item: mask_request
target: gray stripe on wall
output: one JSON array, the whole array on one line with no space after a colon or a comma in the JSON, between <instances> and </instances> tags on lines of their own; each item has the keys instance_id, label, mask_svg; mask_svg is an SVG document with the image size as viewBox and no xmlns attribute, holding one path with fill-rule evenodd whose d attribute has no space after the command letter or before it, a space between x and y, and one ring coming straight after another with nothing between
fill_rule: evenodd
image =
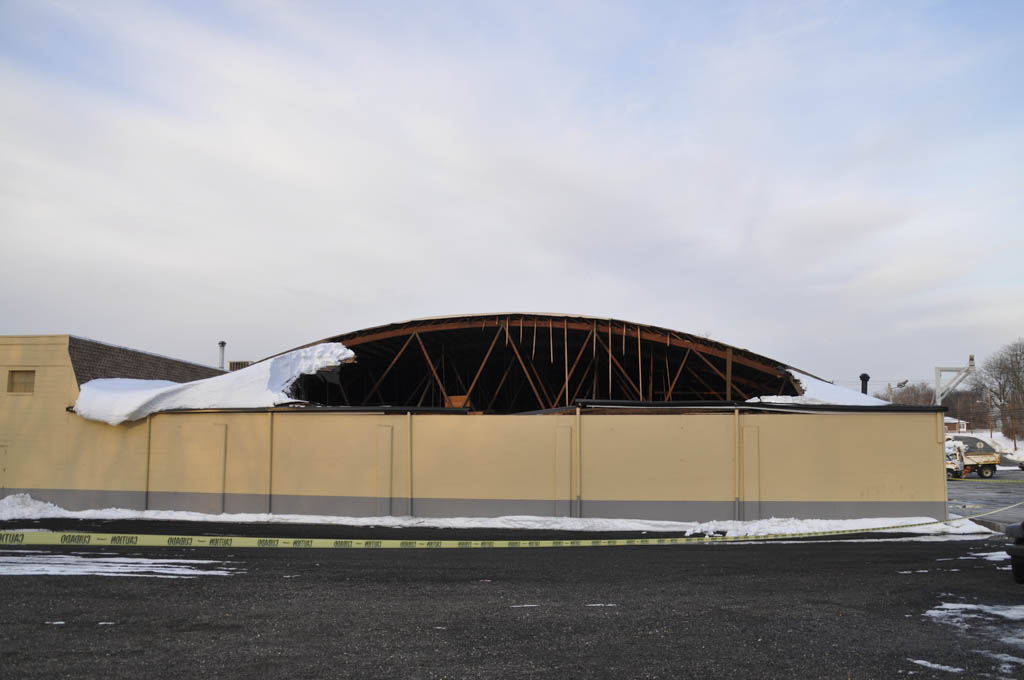
<instances>
[{"instance_id":1,"label":"gray stripe on wall","mask_svg":"<svg viewBox=\"0 0 1024 680\"><path fill-rule=\"evenodd\" d=\"M601 501L583 499L582 504L582 517L601 518L618 518L687 521L697 522L702 521L734 519L734 501Z\"/></svg>"},{"instance_id":2,"label":"gray stripe on wall","mask_svg":"<svg viewBox=\"0 0 1024 680\"><path fill-rule=\"evenodd\" d=\"M269 494L228 494L225 498L225 513L266 513L270 512L270 498Z\"/></svg>"},{"instance_id":3,"label":"gray stripe on wall","mask_svg":"<svg viewBox=\"0 0 1024 680\"><path fill-rule=\"evenodd\" d=\"M148 509L159 510L185 510L210 514L231 513L266 513L270 511L270 497L266 494L224 494L218 493L150 491L148 495Z\"/></svg>"},{"instance_id":4,"label":"gray stripe on wall","mask_svg":"<svg viewBox=\"0 0 1024 680\"><path fill-rule=\"evenodd\" d=\"M295 495L275 494L272 499L272 512L276 514L301 514L358 517L369 517L380 516L378 510L382 501L390 500L392 516L409 516L410 499L403 497L390 498L311 495ZM418 512L420 499L415 499Z\"/></svg>"},{"instance_id":5,"label":"gray stripe on wall","mask_svg":"<svg viewBox=\"0 0 1024 680\"><path fill-rule=\"evenodd\" d=\"M484 499L414 498L416 516L427 517L494 517L515 515L552 516L556 508L555 502L551 500Z\"/></svg>"},{"instance_id":6,"label":"gray stripe on wall","mask_svg":"<svg viewBox=\"0 0 1024 680\"><path fill-rule=\"evenodd\" d=\"M272 509L274 514L300 514L363 517L378 516L378 506L379 498L372 497L323 496L285 495L275 494L272 499Z\"/></svg>"}]
</instances>

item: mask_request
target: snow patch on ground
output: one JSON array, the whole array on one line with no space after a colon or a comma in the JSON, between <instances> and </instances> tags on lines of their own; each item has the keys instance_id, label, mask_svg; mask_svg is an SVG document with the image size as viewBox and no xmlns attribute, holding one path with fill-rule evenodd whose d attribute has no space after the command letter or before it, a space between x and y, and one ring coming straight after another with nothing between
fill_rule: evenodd
<instances>
[{"instance_id":1,"label":"snow patch on ground","mask_svg":"<svg viewBox=\"0 0 1024 680\"><path fill-rule=\"evenodd\" d=\"M1010 559L1010 555L1004 550L1002 551L985 552L973 553L969 553L970 558L971 557L988 561L1002 561Z\"/></svg>"},{"instance_id":2,"label":"snow patch on ground","mask_svg":"<svg viewBox=\"0 0 1024 680\"><path fill-rule=\"evenodd\" d=\"M242 523L312 524L391 528L498 529L588 532L673 532L703 535L714 534L739 537L752 537L785 534L863 530L934 522L934 518L920 517L873 518L838 520L778 518L743 522L724 520L697 522L627 519L575 518L528 516L437 518L384 516L380 517L352 517L255 513L213 514L179 511L149 510L144 511L114 508L95 510L69 511L53 504L34 500L27 494L14 494L0 500L0 520L27 520L49 518L104 520L151 520L219 522ZM967 520L961 519L945 523L899 528L898 533L925 535L962 535L989 534L993 531Z\"/></svg>"},{"instance_id":3,"label":"snow patch on ground","mask_svg":"<svg viewBox=\"0 0 1024 680\"><path fill-rule=\"evenodd\" d=\"M989 615L1015 621L1024 621L1024 605L984 605L965 603L942 603L937 607L925 612L925 615L933 618L954 620L959 619L979 618Z\"/></svg>"},{"instance_id":4,"label":"snow patch on ground","mask_svg":"<svg viewBox=\"0 0 1024 680\"><path fill-rule=\"evenodd\" d=\"M976 650L977 653L993 659L1000 662L999 670L1002 675L1011 678L1016 677L1016 666L1024 666L1024 659L1012 655L1001 653L997 653L984 650Z\"/></svg>"},{"instance_id":5,"label":"snow patch on ground","mask_svg":"<svg viewBox=\"0 0 1024 680\"><path fill-rule=\"evenodd\" d=\"M913 659L907 659L911 662L934 670L940 670L952 673L962 673L964 669L955 667L947 666L930 662L925 660Z\"/></svg>"},{"instance_id":6,"label":"snow patch on ground","mask_svg":"<svg viewBox=\"0 0 1024 680\"><path fill-rule=\"evenodd\" d=\"M972 603L941 602L938 606L923 614L935 621L951 626L961 632L969 634L974 641L981 639L1014 647L1020 649L1024 649L1024 634L1021 623L1024 619L1024 605L988 605ZM978 653L994 659L999 662L999 671L1002 677L1019 677L1014 666L1024 662L1019 657L993 651L974 650Z\"/></svg>"},{"instance_id":7,"label":"snow patch on ground","mask_svg":"<svg viewBox=\"0 0 1024 680\"><path fill-rule=\"evenodd\" d=\"M309 374L350 361L355 357L354 352L340 343L322 343L314 346L293 351L249 366L240 370L209 378L182 384L159 380L143 380L119 378L91 380L81 386L80 394L74 405L74 411L84 418L114 425L143 418L158 411L177 409L238 408L261 408L296 402L287 392L299 376Z\"/></svg>"},{"instance_id":8,"label":"snow patch on ground","mask_svg":"<svg viewBox=\"0 0 1024 680\"><path fill-rule=\"evenodd\" d=\"M78 575L161 578L195 578L199 576L230 576L238 571L220 562L212 560L169 559L152 559L137 557L84 556L80 555L43 553L36 551L0 551L0 575L7 576L45 575L72 576Z\"/></svg>"},{"instance_id":9,"label":"snow patch on ground","mask_svg":"<svg viewBox=\"0 0 1024 680\"><path fill-rule=\"evenodd\" d=\"M886 406L890 403L819 379L801 372L796 369L788 368L789 373L799 382L803 390L803 395L797 397L789 396L764 396L747 399L748 403L801 404L832 405Z\"/></svg>"},{"instance_id":10,"label":"snow patch on ground","mask_svg":"<svg viewBox=\"0 0 1024 680\"><path fill-rule=\"evenodd\" d=\"M963 631L970 629L975 634L988 631L987 637L997 638L1001 633L1002 627L1008 622L1017 622L1024 621L1024 605L989 605L943 602L939 606L924 612L925 616ZM1018 645L1024 645L1024 639L1012 638L1000 638L1005 642ZM1015 624L1012 628L1016 631L1020 628Z\"/></svg>"}]
</instances>

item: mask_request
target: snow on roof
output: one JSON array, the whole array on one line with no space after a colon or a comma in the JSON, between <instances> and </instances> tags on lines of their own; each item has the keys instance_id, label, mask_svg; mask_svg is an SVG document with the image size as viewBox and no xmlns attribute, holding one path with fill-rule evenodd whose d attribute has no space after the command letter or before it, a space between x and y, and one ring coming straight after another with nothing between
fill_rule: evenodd
<instances>
[{"instance_id":1,"label":"snow on roof","mask_svg":"<svg viewBox=\"0 0 1024 680\"><path fill-rule=\"evenodd\" d=\"M73 410L84 418L114 425L143 418L155 412L176 409L241 408L264 408L297 401L287 391L299 376L342 364L355 358L354 352L340 343L324 343L289 352L230 373L182 384L159 380L145 380L117 378L92 380L83 384Z\"/></svg>"},{"instance_id":2,"label":"snow on roof","mask_svg":"<svg viewBox=\"0 0 1024 680\"><path fill-rule=\"evenodd\" d=\"M792 377L799 382L804 392L801 396L768 396L756 397L746 401L750 402L785 404L853 405L858 406L887 406L889 402L821 380L792 368L787 368Z\"/></svg>"}]
</instances>

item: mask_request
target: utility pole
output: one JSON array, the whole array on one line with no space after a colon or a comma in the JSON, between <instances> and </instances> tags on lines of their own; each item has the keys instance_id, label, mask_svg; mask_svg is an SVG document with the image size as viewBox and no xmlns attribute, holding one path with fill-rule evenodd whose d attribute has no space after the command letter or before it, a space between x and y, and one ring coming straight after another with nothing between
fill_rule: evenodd
<instances>
[{"instance_id":1,"label":"utility pole","mask_svg":"<svg viewBox=\"0 0 1024 680\"><path fill-rule=\"evenodd\" d=\"M893 402L894 393L894 389L892 384L888 382L887 387L888 397L886 401ZM902 389L909 383L909 379L905 379L897 383L896 389Z\"/></svg>"},{"instance_id":2,"label":"utility pole","mask_svg":"<svg viewBox=\"0 0 1024 680\"><path fill-rule=\"evenodd\" d=\"M975 363L974 356L972 353L969 357L968 367L935 367L935 405L941 406L942 399L969 376L975 369ZM950 382L944 387L941 386L941 378L943 373L951 373L955 374Z\"/></svg>"}]
</instances>

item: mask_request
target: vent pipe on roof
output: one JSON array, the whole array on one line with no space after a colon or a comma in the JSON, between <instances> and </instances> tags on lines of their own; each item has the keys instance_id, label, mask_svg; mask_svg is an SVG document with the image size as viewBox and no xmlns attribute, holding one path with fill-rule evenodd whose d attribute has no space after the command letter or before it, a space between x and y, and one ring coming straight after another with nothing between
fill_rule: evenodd
<instances>
[{"instance_id":1,"label":"vent pipe on roof","mask_svg":"<svg viewBox=\"0 0 1024 680\"><path fill-rule=\"evenodd\" d=\"M225 350L226 342L222 340L218 342L219 350L219 361L218 368L223 371L225 366Z\"/></svg>"},{"instance_id":2,"label":"vent pipe on roof","mask_svg":"<svg viewBox=\"0 0 1024 680\"><path fill-rule=\"evenodd\" d=\"M861 390L862 394L868 394L868 381L870 380L870 376L866 373L862 373L859 377L861 381Z\"/></svg>"}]
</instances>

